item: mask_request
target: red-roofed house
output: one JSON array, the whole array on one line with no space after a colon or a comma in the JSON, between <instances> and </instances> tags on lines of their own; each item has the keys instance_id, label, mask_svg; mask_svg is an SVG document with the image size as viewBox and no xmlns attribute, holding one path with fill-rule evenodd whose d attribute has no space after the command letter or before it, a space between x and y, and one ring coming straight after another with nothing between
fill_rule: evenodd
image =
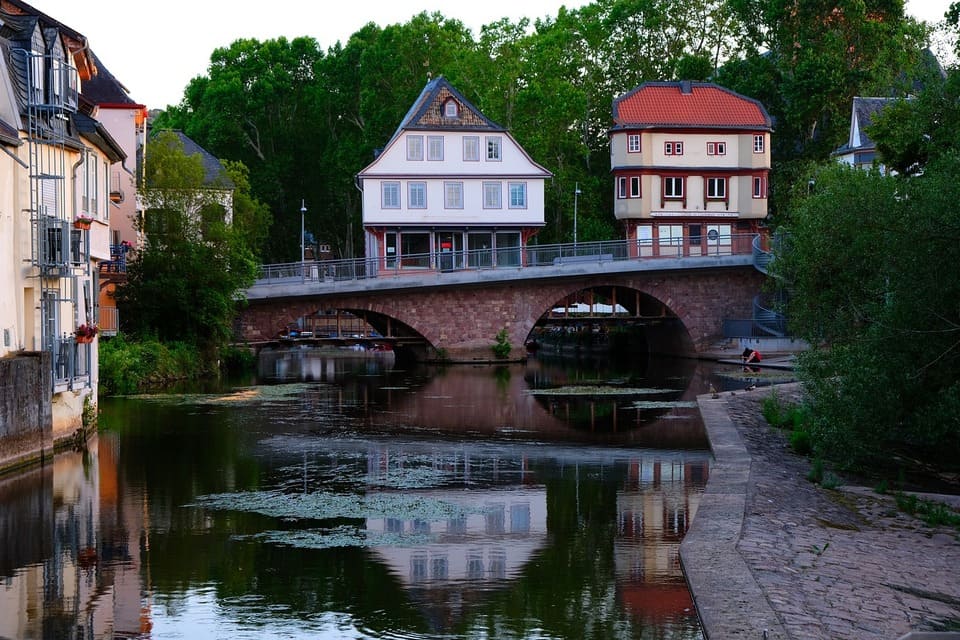
<instances>
[{"instance_id":1,"label":"red-roofed house","mask_svg":"<svg viewBox=\"0 0 960 640\"><path fill-rule=\"evenodd\" d=\"M738 238L757 231L760 223L767 215L767 183L770 166L771 118L759 102L711 83L681 81L646 83L613 100L614 127L609 131L611 160L615 191L615 215L625 226L627 238L640 256L730 254Z\"/></svg>"}]
</instances>

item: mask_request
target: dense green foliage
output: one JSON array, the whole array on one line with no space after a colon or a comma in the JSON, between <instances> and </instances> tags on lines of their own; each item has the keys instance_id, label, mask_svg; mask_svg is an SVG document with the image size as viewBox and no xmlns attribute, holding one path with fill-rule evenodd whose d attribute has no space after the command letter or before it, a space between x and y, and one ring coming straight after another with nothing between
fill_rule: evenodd
<instances>
[{"instance_id":1,"label":"dense green foliage","mask_svg":"<svg viewBox=\"0 0 960 640\"><path fill-rule=\"evenodd\" d=\"M790 216L788 249L774 262L776 271L791 288L789 311L792 330L818 347L800 356L800 371L811 399L814 441L822 452L852 464L878 461L894 450L906 456L955 464L960 454L960 272L960 215L955 204L960 201L959 158L951 153L926 165L922 176L906 178L830 165L816 171L812 193L797 200Z\"/></svg>"},{"instance_id":2,"label":"dense green foliage","mask_svg":"<svg viewBox=\"0 0 960 640\"><path fill-rule=\"evenodd\" d=\"M437 13L415 15L406 23L380 27L372 23L323 52L314 39L238 40L212 53L208 74L192 80L180 104L169 108L156 119L156 126L181 129L219 158L241 161L251 169L251 193L270 207L275 219L264 254L265 262L289 261L298 255L299 204L307 202L306 229L344 258L362 251L360 195L352 180L387 142L430 76L444 75L489 118L507 127L529 154L555 175L547 188L542 242L571 241L574 185L580 184L578 237L582 240L609 239L618 235L613 209L608 142L612 100L644 82L679 79L710 79L762 101L776 120L775 160L788 177L794 158L821 158L841 143L849 118L849 102L853 95L886 95L904 82L923 45L923 29L903 16L902 0L794 3L783 0L598 0L573 11L562 7L557 16L514 23L505 19L486 25L475 35L460 22ZM773 197L781 180L775 175Z\"/></svg>"},{"instance_id":3,"label":"dense green foliage","mask_svg":"<svg viewBox=\"0 0 960 640\"><path fill-rule=\"evenodd\" d=\"M202 353L208 362L215 362L220 350L231 338L237 303L243 290L254 281L257 265L254 249L263 239L261 228L269 224L269 211L250 196L246 170L238 163L228 163L226 168L232 185L208 184L200 157L185 155L179 138L168 132L160 134L152 141L145 188L142 192L146 208L141 225L144 241L128 263L127 280L117 291L116 296L124 333L147 348L152 341L190 344L192 351ZM169 377L169 372L163 371L159 356L148 356L129 366L120 359L109 364L114 367L117 390L129 390L128 378ZM233 187L232 220L222 202L227 185ZM188 362L183 375L189 376L199 368Z\"/></svg>"},{"instance_id":4,"label":"dense green foliage","mask_svg":"<svg viewBox=\"0 0 960 640\"><path fill-rule=\"evenodd\" d=\"M185 379L195 380L210 374L208 362L201 359L200 355L192 344L179 341L162 341L146 338L135 341L128 340L122 334L101 342L99 350L100 392L105 395L126 395L146 390L155 385L162 385Z\"/></svg>"}]
</instances>

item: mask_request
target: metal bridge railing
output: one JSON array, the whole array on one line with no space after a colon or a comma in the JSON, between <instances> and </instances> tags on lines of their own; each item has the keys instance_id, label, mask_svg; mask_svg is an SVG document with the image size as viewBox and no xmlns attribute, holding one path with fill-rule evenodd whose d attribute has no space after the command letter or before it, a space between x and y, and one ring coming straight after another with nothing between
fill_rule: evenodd
<instances>
[{"instance_id":1,"label":"metal bridge railing","mask_svg":"<svg viewBox=\"0 0 960 640\"><path fill-rule=\"evenodd\" d=\"M757 253L760 244L759 235L751 233L704 237L700 243L680 242L676 239L655 241L628 241L624 240L572 243L474 250L431 252L388 257L294 262L261 265L257 285L302 281L314 283L364 280L373 278L400 277L407 274L497 269L524 269L607 262L669 258L695 260L733 255L754 255L754 265L761 270L770 261Z\"/></svg>"}]
</instances>

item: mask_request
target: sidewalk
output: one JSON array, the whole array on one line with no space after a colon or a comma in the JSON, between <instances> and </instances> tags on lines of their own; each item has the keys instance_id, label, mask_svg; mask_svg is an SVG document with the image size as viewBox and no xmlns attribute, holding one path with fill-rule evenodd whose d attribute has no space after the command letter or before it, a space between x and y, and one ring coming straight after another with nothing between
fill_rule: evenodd
<instances>
[{"instance_id":1,"label":"sidewalk","mask_svg":"<svg viewBox=\"0 0 960 640\"><path fill-rule=\"evenodd\" d=\"M960 630L960 531L946 527L933 528L898 510L891 496L878 495L869 487L846 487L829 491L805 479L811 463L793 454L783 433L766 424L759 406L771 387L697 398L715 457L706 491L680 550L682 565L708 640L732 638L895 640L910 632ZM777 386L782 399L798 398L799 385L793 384Z\"/></svg>"}]
</instances>

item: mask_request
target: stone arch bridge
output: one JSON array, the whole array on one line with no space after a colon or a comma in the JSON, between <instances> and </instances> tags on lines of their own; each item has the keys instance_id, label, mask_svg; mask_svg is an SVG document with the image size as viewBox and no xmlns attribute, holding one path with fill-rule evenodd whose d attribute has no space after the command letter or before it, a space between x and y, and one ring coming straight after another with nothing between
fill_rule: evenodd
<instances>
[{"instance_id":1,"label":"stone arch bridge","mask_svg":"<svg viewBox=\"0 0 960 640\"><path fill-rule=\"evenodd\" d=\"M299 277L260 280L247 293L248 304L240 314L239 329L242 339L251 343L273 341L288 324L306 315L341 310L362 316L384 336L421 337L431 348L444 350L451 359L489 358L496 334L505 328L512 346L522 345L538 321L556 305L585 290L605 292L635 318L667 318L674 322L669 334L656 332L661 323L652 323L647 342L662 352L677 352L682 348L701 351L722 337L723 320L750 318L754 298L759 294L766 276L755 267L750 255L727 255L684 259L663 259L563 264L548 267L401 275L343 281Z\"/></svg>"}]
</instances>

